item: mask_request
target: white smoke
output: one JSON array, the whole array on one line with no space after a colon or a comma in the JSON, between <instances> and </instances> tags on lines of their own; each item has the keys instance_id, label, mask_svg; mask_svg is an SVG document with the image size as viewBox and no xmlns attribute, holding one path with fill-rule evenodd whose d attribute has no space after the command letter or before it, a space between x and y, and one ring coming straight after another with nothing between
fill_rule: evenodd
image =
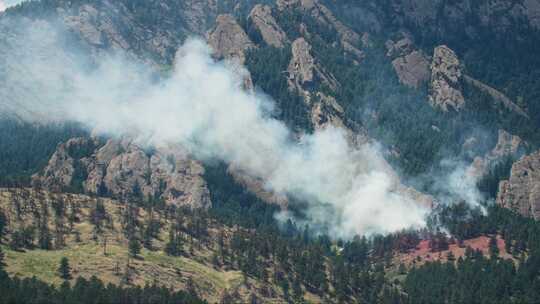
<instances>
[{"instance_id":1,"label":"white smoke","mask_svg":"<svg viewBox=\"0 0 540 304\"><path fill-rule=\"evenodd\" d=\"M386 233L406 228L423 226L427 210L408 198L393 191L393 178L386 170L386 165L376 147L367 144L359 148L350 147L342 130L331 127L303 136L298 142L282 122L271 117L273 103L268 97L242 90L243 77L236 67L212 59L210 48L200 39L190 39L179 49L172 73L165 80L154 81L150 70L121 56L101 58L96 69L88 70L54 46L55 37L47 33L49 42L39 41L33 52L23 56L19 53L11 59L14 71L22 66L25 73L8 72L6 86L15 85L40 90L34 94L32 90L8 91L0 100L9 101L5 108L20 116L51 120L78 121L94 131L112 136L128 136L136 138L142 144L156 145L181 144L199 159L217 159L231 164L252 176L263 179L268 190L302 199L308 203L307 216L314 223L327 223L333 237L350 237L355 234ZM27 36L42 39L39 28ZM39 50L51 56L41 56Z\"/></svg>"},{"instance_id":2,"label":"white smoke","mask_svg":"<svg viewBox=\"0 0 540 304\"><path fill-rule=\"evenodd\" d=\"M11 6L13 6L22 2L24 1L22 0L0 0L0 12L4 11L6 9Z\"/></svg>"}]
</instances>

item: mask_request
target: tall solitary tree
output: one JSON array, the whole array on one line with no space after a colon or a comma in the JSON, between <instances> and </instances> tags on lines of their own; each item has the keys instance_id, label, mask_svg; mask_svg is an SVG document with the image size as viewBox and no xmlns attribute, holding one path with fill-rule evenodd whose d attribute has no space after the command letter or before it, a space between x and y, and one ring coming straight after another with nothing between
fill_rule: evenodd
<instances>
[{"instance_id":1,"label":"tall solitary tree","mask_svg":"<svg viewBox=\"0 0 540 304\"><path fill-rule=\"evenodd\" d=\"M69 261L67 257L63 257L60 262L60 265L58 269L58 273L61 278L66 281L71 279L71 269L69 265Z\"/></svg>"},{"instance_id":2,"label":"tall solitary tree","mask_svg":"<svg viewBox=\"0 0 540 304\"><path fill-rule=\"evenodd\" d=\"M2 243L2 239L4 235L4 231L6 226L7 226L7 218L2 210L0 210L0 244Z\"/></svg>"},{"instance_id":3,"label":"tall solitary tree","mask_svg":"<svg viewBox=\"0 0 540 304\"><path fill-rule=\"evenodd\" d=\"M0 273L3 270L6 265L5 266L4 259L5 258L4 251L3 253L1 246L0 248Z\"/></svg>"},{"instance_id":4,"label":"tall solitary tree","mask_svg":"<svg viewBox=\"0 0 540 304\"><path fill-rule=\"evenodd\" d=\"M140 253L141 249L141 246L139 240L134 237L131 239L130 240L128 245L129 249L129 254L131 257L135 257L136 256Z\"/></svg>"}]
</instances>

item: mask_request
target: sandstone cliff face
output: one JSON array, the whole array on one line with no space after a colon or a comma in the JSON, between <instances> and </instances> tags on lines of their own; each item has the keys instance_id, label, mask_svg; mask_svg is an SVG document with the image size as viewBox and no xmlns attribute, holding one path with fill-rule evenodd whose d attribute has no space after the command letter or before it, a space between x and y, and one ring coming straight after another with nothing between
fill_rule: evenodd
<instances>
[{"instance_id":1,"label":"sandstone cliff face","mask_svg":"<svg viewBox=\"0 0 540 304\"><path fill-rule=\"evenodd\" d=\"M169 148L160 148L150 153L146 152L140 147L127 140L109 140L100 147L95 139L75 138L59 145L56 151L43 171L33 177L34 184L56 191L62 191L71 187L74 182L79 182L74 178L82 178L82 187L87 194L108 195L124 199L137 198L141 196L145 198L153 197L163 199L167 204L184 205L196 208L206 208L210 206L209 192L203 179L204 169L200 163L189 158L187 154L177 147ZM79 176L75 176L74 171L82 172ZM84 155L79 153L85 151Z\"/></svg>"},{"instance_id":2,"label":"sandstone cliff face","mask_svg":"<svg viewBox=\"0 0 540 304\"><path fill-rule=\"evenodd\" d=\"M461 82L462 80L462 73L459 60L455 52L446 46L442 45L435 48L431 68L431 92L429 98L429 102L433 107L442 109L444 111L454 110L459 111L466 104L462 92Z\"/></svg>"},{"instance_id":3,"label":"sandstone cliff face","mask_svg":"<svg viewBox=\"0 0 540 304\"><path fill-rule=\"evenodd\" d=\"M386 45L388 51L387 56L391 58L393 67L401 83L409 87L417 89L429 80L430 74L430 64L427 57L423 53L422 51L416 49L412 41L408 36L396 42L388 41Z\"/></svg>"},{"instance_id":4,"label":"sandstone cliff face","mask_svg":"<svg viewBox=\"0 0 540 304\"><path fill-rule=\"evenodd\" d=\"M287 35L278 24L275 19L272 15L272 10L271 6L258 4L254 7L249 16L250 21L252 22L256 29L260 32L262 37L266 44L278 48L283 48L288 41Z\"/></svg>"},{"instance_id":5,"label":"sandstone cliff face","mask_svg":"<svg viewBox=\"0 0 540 304\"><path fill-rule=\"evenodd\" d=\"M219 15L216 20L216 26L212 31L208 33L208 42L214 50L216 56L220 58L229 58L227 59L235 58L239 60L242 65L245 60L245 51L255 46L248 36L232 15Z\"/></svg>"},{"instance_id":6,"label":"sandstone cliff face","mask_svg":"<svg viewBox=\"0 0 540 304\"><path fill-rule=\"evenodd\" d=\"M511 174L509 180L500 182L497 199L497 203L504 207L515 210L524 216L540 220L540 150L530 155L523 157L512 166Z\"/></svg>"}]
</instances>

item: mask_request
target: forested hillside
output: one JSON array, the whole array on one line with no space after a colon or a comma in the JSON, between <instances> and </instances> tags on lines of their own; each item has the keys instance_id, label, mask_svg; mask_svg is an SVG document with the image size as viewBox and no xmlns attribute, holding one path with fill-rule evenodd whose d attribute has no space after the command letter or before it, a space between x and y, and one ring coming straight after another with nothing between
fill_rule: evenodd
<instances>
[{"instance_id":1,"label":"forested hillside","mask_svg":"<svg viewBox=\"0 0 540 304\"><path fill-rule=\"evenodd\" d=\"M453 303L540 303L540 146L540 1L324 0L161 0L157 1L63 0L32 0L7 8L0 16L0 302L13 303Z\"/></svg>"}]
</instances>

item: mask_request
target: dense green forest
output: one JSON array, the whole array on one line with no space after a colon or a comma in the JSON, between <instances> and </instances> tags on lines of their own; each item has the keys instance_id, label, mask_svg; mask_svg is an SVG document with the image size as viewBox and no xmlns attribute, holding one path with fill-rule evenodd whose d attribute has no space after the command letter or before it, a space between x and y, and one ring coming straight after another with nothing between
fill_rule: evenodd
<instances>
[{"instance_id":1,"label":"dense green forest","mask_svg":"<svg viewBox=\"0 0 540 304\"><path fill-rule=\"evenodd\" d=\"M137 257L143 249L150 251L163 250L165 256L196 259L192 246L215 245L217 249L212 256L212 268L239 271L247 282L249 278L277 286L288 303L306 303L305 290L330 303L432 304L437 303L540 303L540 224L501 207L484 203L486 213L463 202L435 207L426 229L401 231L385 235L358 236L343 241L291 221L281 222L274 217L281 208L263 201L234 180L223 163L206 162L204 177L210 192L212 207L205 211L166 205L164 201L135 195L122 202L121 231L126 239L130 259ZM367 7L380 17L385 31L374 33L370 47L362 49L365 57L359 62L344 53L334 29L297 10L286 11L274 16L291 41L303 35L309 43L314 57L340 84L335 90L315 82L313 89L335 97L344 110L344 123L354 131L365 130L388 151L398 151L385 156L405 180L439 177L449 172L441 163L446 159L457 159L470 163L475 155L483 155L495 146L498 130L503 129L524 139L532 151L540 146L540 32L519 20L513 20L508 30L498 34L478 21L474 14L467 17L468 25L456 27L451 20L441 15L435 24L419 24L406 19L398 24L392 14L392 1L348 1L349 8ZM66 281L72 277L67 258L59 262L58 276L67 282L56 288L36 279L8 277L3 260L2 247L11 251L54 250L62 247L62 230L50 231L47 222L51 216L63 223L72 224L78 220L61 201L54 201L53 215L41 210L32 210L40 219L18 231L7 231L7 215L0 211L0 303L206 303L190 290L176 291L154 285L142 287L106 285L98 279L77 277L73 285ZM386 52L385 41L396 37L404 27L411 32L418 47L430 55L436 45L447 44L459 55L465 73L502 91L529 113L531 118L527 119L495 107L489 95L463 82L466 108L459 112L440 112L428 105L428 87L415 90L400 85ZM291 59L291 45L279 49L266 45L261 35L245 16L249 13L250 1L245 0L233 11L257 48L246 51L246 65L257 88L275 101L274 117L282 121L297 134L313 132L309 107L298 93L290 90L285 73ZM31 124L9 119L0 119L0 187L25 187L30 185L31 176L44 167L59 143L76 136L88 136L88 132L74 124L52 125ZM177 14L187 6L181 1L167 1L167 16L160 1L122 1L124 8L150 32L175 32L188 26L189 21ZM465 256L457 258L449 254L446 261L417 261L411 265L399 264L395 257L415 250L422 240L429 240L433 255L481 235L490 239L489 255L467 248ZM477 184L488 202L496 197L500 180L508 179L514 158L508 157L494 164ZM62 1L44 0L26 2L8 10L10 15L40 18L56 13L52 8ZM324 1L351 27L361 33L369 26L366 18L359 18L355 10L341 11L337 1ZM103 235L110 218L104 205L100 203L91 211L89 224L96 237ZM173 223L160 249L154 245L164 227L156 219L141 220L135 216L137 208ZM171 47L159 58L139 43L135 53L169 66L176 50ZM82 193L83 173L76 171L69 193ZM290 211L302 220L302 202L291 201ZM471 151L464 151L464 142L473 136L478 141ZM70 151L76 159L93 152L96 147L88 147L87 151ZM506 256L501 256L497 244L497 237L504 240ZM228 10L235 2L218 2L219 11ZM91 0L67 1L72 9ZM438 191L428 183L418 189L430 193ZM234 303L234 296L225 294L222 303ZM301 22L311 32L307 36L298 29ZM217 228L222 230L216 241L210 233ZM187 36L183 33L175 37L181 40ZM139 39L134 33L127 40ZM474 36L467 31L474 27Z\"/></svg>"}]
</instances>

